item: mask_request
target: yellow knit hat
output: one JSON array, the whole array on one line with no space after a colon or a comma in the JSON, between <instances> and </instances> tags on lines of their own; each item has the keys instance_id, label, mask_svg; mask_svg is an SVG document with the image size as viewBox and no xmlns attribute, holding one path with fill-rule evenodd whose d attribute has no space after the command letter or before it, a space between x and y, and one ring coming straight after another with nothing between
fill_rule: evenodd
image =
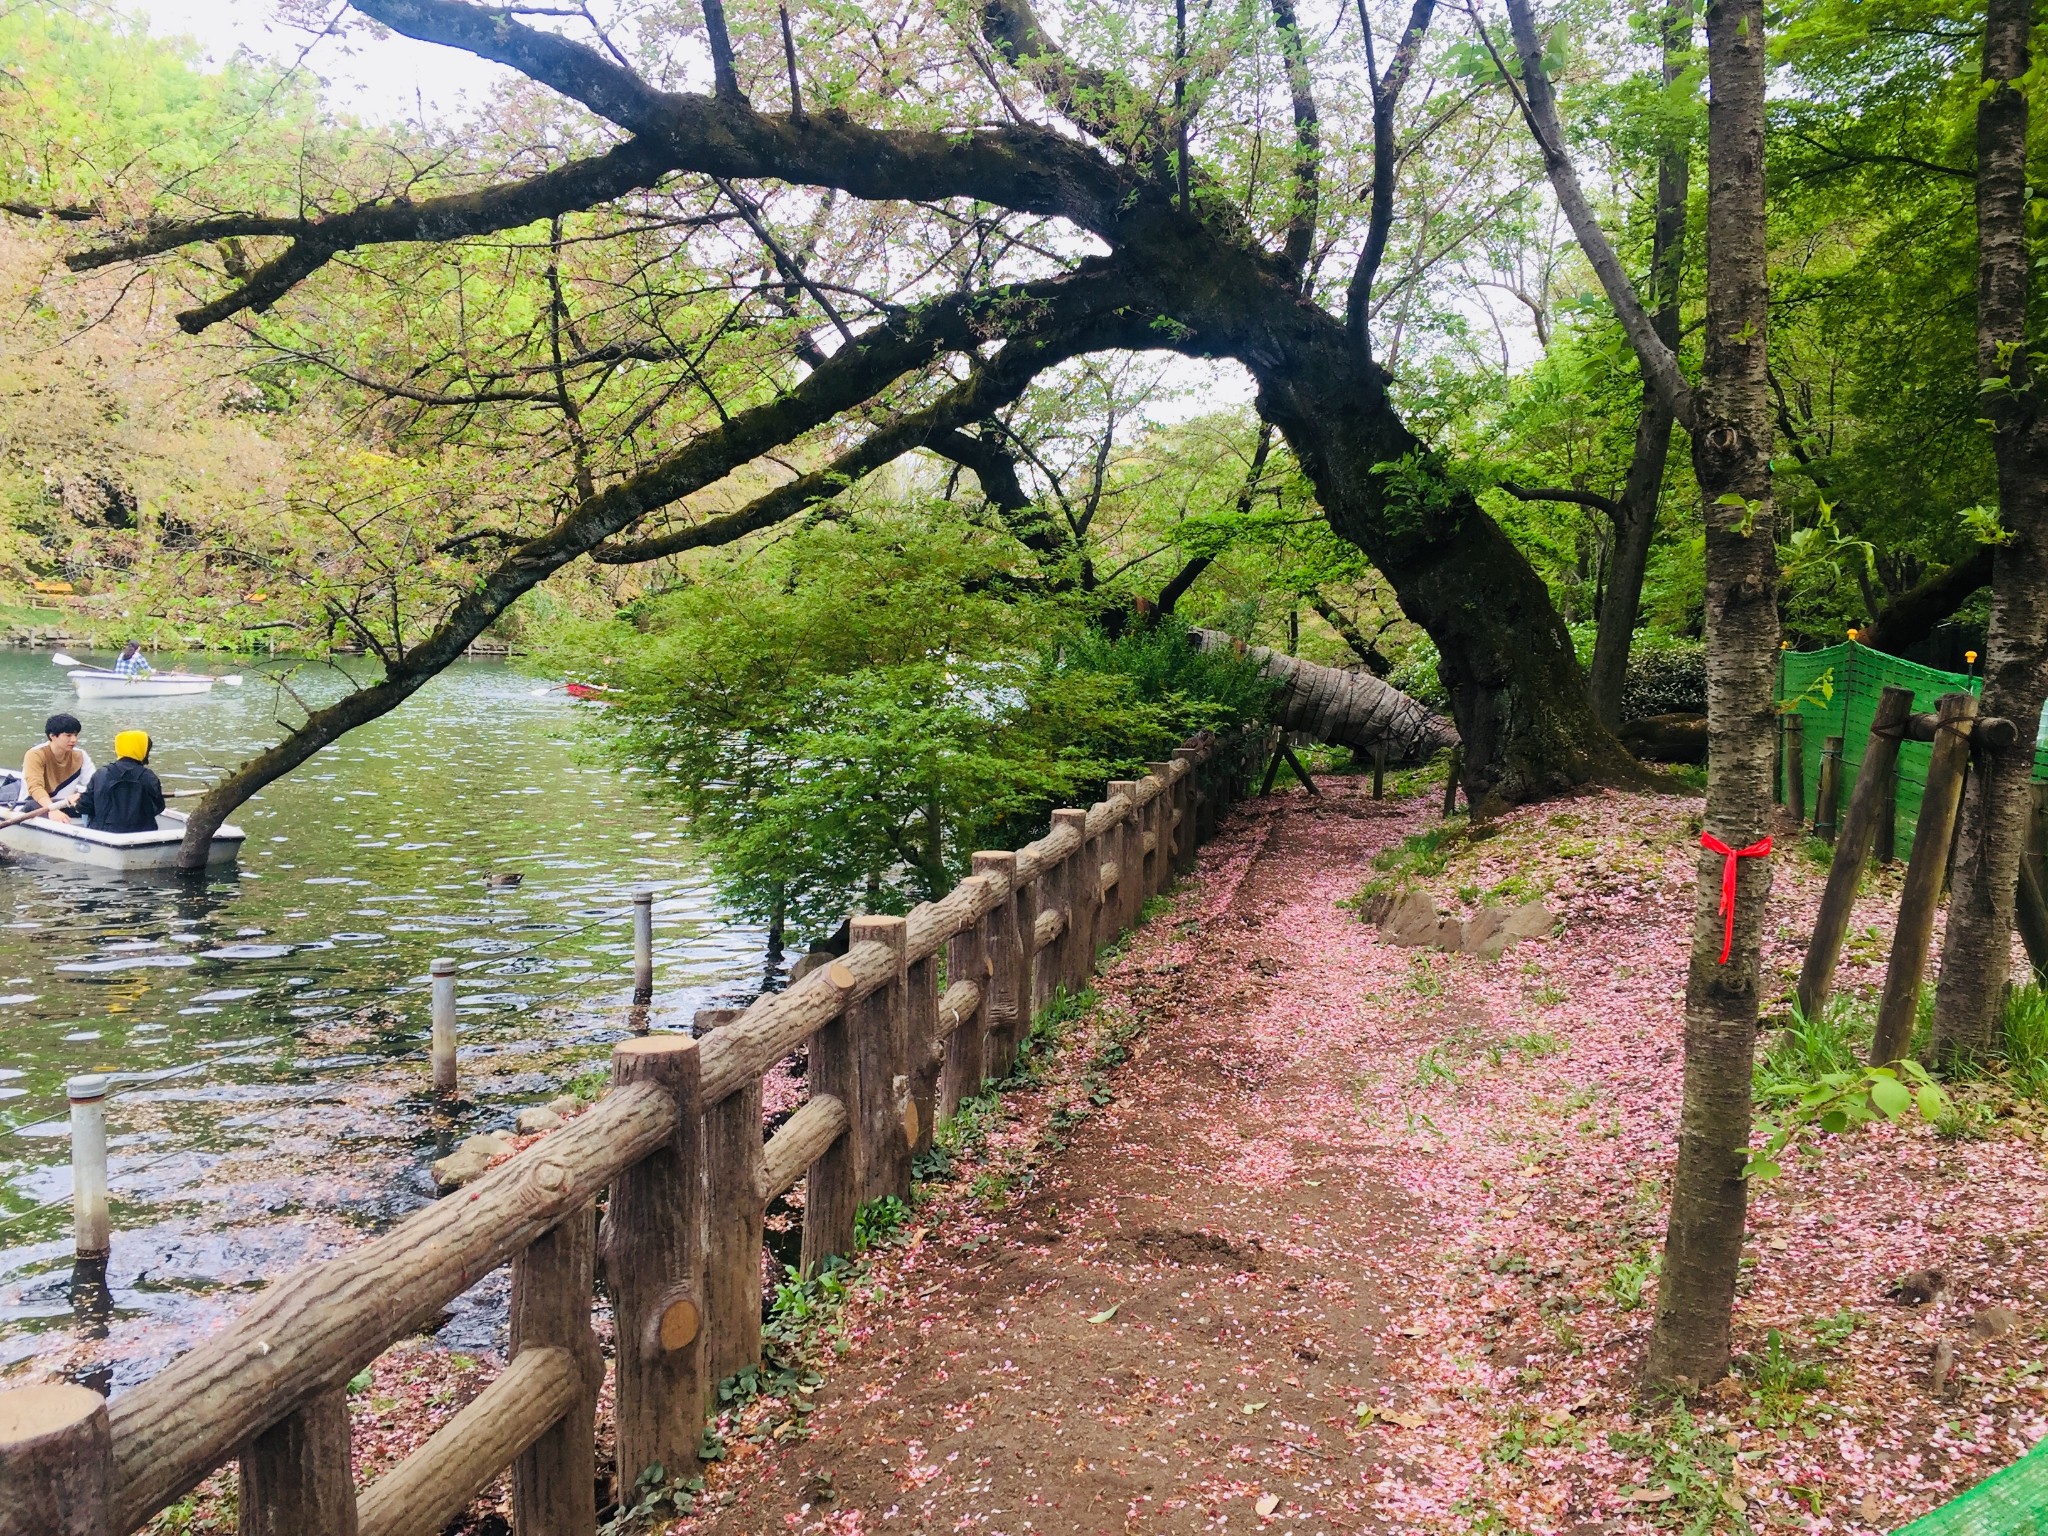
<instances>
[{"instance_id":1,"label":"yellow knit hat","mask_svg":"<svg viewBox=\"0 0 2048 1536\"><path fill-rule=\"evenodd\" d=\"M117 733L114 743L116 757L132 759L139 762L146 762L152 745L148 733L140 730L128 730Z\"/></svg>"}]
</instances>

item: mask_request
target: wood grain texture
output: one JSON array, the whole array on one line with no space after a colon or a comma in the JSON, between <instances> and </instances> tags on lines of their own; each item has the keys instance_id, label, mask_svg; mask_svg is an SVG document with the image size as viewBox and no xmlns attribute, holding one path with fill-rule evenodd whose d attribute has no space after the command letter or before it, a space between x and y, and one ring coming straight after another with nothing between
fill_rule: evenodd
<instances>
[{"instance_id":1,"label":"wood grain texture","mask_svg":"<svg viewBox=\"0 0 2048 1536\"><path fill-rule=\"evenodd\" d=\"M659 1466L665 1480L691 1475L697 1465L706 1390L704 1339L700 1328L679 1348L664 1347L662 1320L680 1301L693 1301L701 1314L705 1250L703 1122L698 1041L682 1034L659 1034L620 1043L613 1053L613 1079L618 1088L641 1083L657 1084L677 1105L671 1138L622 1172L612 1183L600 1244L616 1322L617 1493L623 1498L650 1467Z\"/></svg>"},{"instance_id":2,"label":"wood grain texture","mask_svg":"<svg viewBox=\"0 0 2048 1536\"><path fill-rule=\"evenodd\" d=\"M980 1092L984 1071L984 1054L991 992L988 941L990 918L986 912L948 940L947 973L951 983L941 1004L941 1025L951 1013L957 1020L944 1038L944 1055L935 1107L936 1117L945 1121L957 1113L961 1101ZM972 1004L963 1011L963 987L974 988ZM984 883L983 877L969 877L973 881Z\"/></svg>"},{"instance_id":3,"label":"wood grain texture","mask_svg":"<svg viewBox=\"0 0 2048 1536\"><path fill-rule=\"evenodd\" d=\"M531 1348L519 1353L498 1377L416 1451L364 1491L359 1503L358 1536L438 1536L499 1474L566 1415L583 1395L582 1372L568 1349ZM595 1492L588 1480L580 1491L586 1522L583 1527L528 1523L518 1527L559 1536L595 1528Z\"/></svg>"},{"instance_id":4,"label":"wood grain texture","mask_svg":"<svg viewBox=\"0 0 2048 1536\"><path fill-rule=\"evenodd\" d=\"M310 1395L350 1376L593 1196L611 1179L674 1134L676 1104L659 1086L642 1085L614 1093L539 1144L360 1248L280 1280L225 1329L110 1406L114 1459L112 1526L124 1532L142 1524Z\"/></svg>"},{"instance_id":5,"label":"wood grain texture","mask_svg":"<svg viewBox=\"0 0 2048 1536\"><path fill-rule=\"evenodd\" d=\"M706 1352L707 1411L714 1411L716 1384L759 1359L761 1335L762 1261L764 1202L760 1193L762 1158L762 1086L758 1081L725 1098L706 1112L705 1126L708 1238L705 1288Z\"/></svg>"},{"instance_id":6,"label":"wood grain texture","mask_svg":"<svg viewBox=\"0 0 2048 1536\"><path fill-rule=\"evenodd\" d=\"M596 1525L595 1418L606 1366L591 1326L597 1235L595 1204L581 1207L513 1260L509 1337L515 1366L530 1351L544 1350L565 1352L577 1372L574 1395L554 1422L512 1460L514 1530L546 1532L551 1536L594 1536Z\"/></svg>"},{"instance_id":7,"label":"wood grain texture","mask_svg":"<svg viewBox=\"0 0 2048 1536\"><path fill-rule=\"evenodd\" d=\"M905 1111L910 1103L909 1026L907 1004L907 924L902 917L864 915L852 918L850 938L853 946L874 945L886 948L893 955L893 974L889 983L859 1000L848 1011L851 1043L857 1058L858 1093L854 1101L856 1118L862 1123L859 1198L863 1203L889 1196L908 1199L910 1182L910 1149L904 1137Z\"/></svg>"},{"instance_id":8,"label":"wood grain texture","mask_svg":"<svg viewBox=\"0 0 2048 1536\"><path fill-rule=\"evenodd\" d=\"M76 1384L43 1384L0 1393L0 1536L115 1536L108 1520L111 1443L107 1405L97 1393Z\"/></svg>"},{"instance_id":9,"label":"wood grain texture","mask_svg":"<svg viewBox=\"0 0 2048 1536\"><path fill-rule=\"evenodd\" d=\"M943 1054L939 1047L941 1037L940 1000L937 988L938 959L930 956L910 961L907 972L906 1011L910 1103L917 1117L918 1130L910 1151L913 1157L930 1149L936 1123L936 1094Z\"/></svg>"},{"instance_id":10,"label":"wood grain texture","mask_svg":"<svg viewBox=\"0 0 2048 1536\"><path fill-rule=\"evenodd\" d=\"M859 1067L847 1018L842 1013L812 1037L809 1052L808 1083L813 1105L824 1099L838 1104L844 1124L839 1133L825 1143L808 1166L800 1264L805 1274L815 1275L829 1256L852 1254L859 1191L863 1127L854 1107L859 1103ZM771 1161L768 1179L778 1178L781 1164ZM771 1141L768 1150L771 1156L781 1150Z\"/></svg>"},{"instance_id":11,"label":"wood grain texture","mask_svg":"<svg viewBox=\"0 0 2048 1536\"><path fill-rule=\"evenodd\" d=\"M815 1095L785 1122L764 1147L758 1187L763 1204L792 1187L850 1126L847 1105L835 1095Z\"/></svg>"},{"instance_id":12,"label":"wood grain texture","mask_svg":"<svg viewBox=\"0 0 2048 1536\"><path fill-rule=\"evenodd\" d=\"M238 1536L358 1536L349 1418L345 1388L339 1384L319 1392L254 1438L242 1451L238 1503Z\"/></svg>"},{"instance_id":13,"label":"wood grain texture","mask_svg":"<svg viewBox=\"0 0 2048 1536\"><path fill-rule=\"evenodd\" d=\"M989 995L982 1073L993 1079L1007 1074L1013 1061L1008 1051L1017 1036L1020 1017L1028 1006L1028 972L1013 895L1016 877L1016 854L1006 851L978 851L972 855L973 872L997 882L1007 896L990 914L987 937L987 954L989 969Z\"/></svg>"}]
</instances>

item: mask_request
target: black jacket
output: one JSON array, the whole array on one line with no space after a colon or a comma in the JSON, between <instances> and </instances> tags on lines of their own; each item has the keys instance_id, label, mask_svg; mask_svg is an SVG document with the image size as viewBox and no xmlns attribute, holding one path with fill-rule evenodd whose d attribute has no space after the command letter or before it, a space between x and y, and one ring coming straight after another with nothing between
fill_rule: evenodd
<instances>
[{"instance_id":1,"label":"black jacket","mask_svg":"<svg viewBox=\"0 0 2048 1536\"><path fill-rule=\"evenodd\" d=\"M74 810L89 819L89 826L98 831L119 834L156 830L156 819L166 805L158 776L144 764L124 757L96 772Z\"/></svg>"}]
</instances>

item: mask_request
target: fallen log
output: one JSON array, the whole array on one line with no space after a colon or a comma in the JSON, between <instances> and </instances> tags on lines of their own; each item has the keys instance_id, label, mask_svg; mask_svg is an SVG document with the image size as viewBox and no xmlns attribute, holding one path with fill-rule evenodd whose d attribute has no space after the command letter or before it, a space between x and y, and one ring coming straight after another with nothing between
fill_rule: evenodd
<instances>
[{"instance_id":1,"label":"fallen log","mask_svg":"<svg viewBox=\"0 0 2048 1536\"><path fill-rule=\"evenodd\" d=\"M1255 646L1244 648L1268 676L1283 684L1274 705L1273 723L1329 744L1348 747L1368 758L1382 742L1396 760L1420 761L1459 741L1456 725L1369 673L1344 671ZM1239 642L1223 632L1198 628L1190 633L1204 650L1239 647Z\"/></svg>"}]
</instances>

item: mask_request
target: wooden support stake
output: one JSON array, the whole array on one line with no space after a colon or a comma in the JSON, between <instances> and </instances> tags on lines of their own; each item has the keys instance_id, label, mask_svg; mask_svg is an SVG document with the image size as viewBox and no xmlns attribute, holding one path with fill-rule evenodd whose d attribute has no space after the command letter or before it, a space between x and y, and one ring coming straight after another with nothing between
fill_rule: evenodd
<instances>
[{"instance_id":1,"label":"wooden support stake","mask_svg":"<svg viewBox=\"0 0 2048 1536\"><path fill-rule=\"evenodd\" d=\"M1288 764L1311 796L1320 796L1320 790L1288 742L1283 736L1280 746L1280 750Z\"/></svg>"},{"instance_id":2,"label":"wooden support stake","mask_svg":"<svg viewBox=\"0 0 2048 1536\"><path fill-rule=\"evenodd\" d=\"M1903 1055L1910 1043L1926 967L1936 909L1948 860L1970 748L1969 731L1979 703L1972 693L1954 693L1940 699L1940 722L1930 759L1887 970L1870 1057L1872 1065L1887 1065Z\"/></svg>"},{"instance_id":3,"label":"wooden support stake","mask_svg":"<svg viewBox=\"0 0 2048 1536\"><path fill-rule=\"evenodd\" d=\"M112 1454L107 1404L95 1391L74 1384L43 1384L0 1392L0 1532L7 1536L119 1536L111 1527L109 1487Z\"/></svg>"},{"instance_id":4,"label":"wooden support stake","mask_svg":"<svg viewBox=\"0 0 2048 1536\"><path fill-rule=\"evenodd\" d=\"M452 958L434 958L430 964L431 1023L430 1051L433 1093L442 1097L454 1097L458 1087L457 1062L458 1027L455 985L458 963Z\"/></svg>"},{"instance_id":5,"label":"wooden support stake","mask_svg":"<svg viewBox=\"0 0 2048 1536\"><path fill-rule=\"evenodd\" d=\"M1887 686L1880 695L1849 809L1836 844L1831 867L1798 984L1797 993L1801 1013L1810 1020L1818 1017L1828 998L1865 863L1879 825L1913 696L1910 689ZM1840 738L1832 741L1835 763L1840 762Z\"/></svg>"},{"instance_id":6,"label":"wooden support stake","mask_svg":"<svg viewBox=\"0 0 2048 1536\"><path fill-rule=\"evenodd\" d=\"M1258 793L1261 798L1272 793L1281 764L1284 745L1284 736L1276 732L1269 739L1269 752L1262 781Z\"/></svg>"},{"instance_id":7,"label":"wooden support stake","mask_svg":"<svg viewBox=\"0 0 2048 1536\"><path fill-rule=\"evenodd\" d=\"M702 1284L704 1264L703 1115L698 1041L684 1034L649 1034L614 1046L613 1089L651 1082L666 1091L677 1108L672 1140L620 1174L611 1187L601 1244L616 1323L617 1470L615 1496L625 1503L647 1469L658 1465L665 1481L692 1476L696 1470L706 1390Z\"/></svg>"},{"instance_id":8,"label":"wooden support stake","mask_svg":"<svg viewBox=\"0 0 2048 1536\"><path fill-rule=\"evenodd\" d=\"M355 1536L358 1530L346 1388L338 1385L322 1390L249 1443L241 1455L238 1509L238 1536Z\"/></svg>"},{"instance_id":9,"label":"wooden support stake","mask_svg":"<svg viewBox=\"0 0 2048 1536\"><path fill-rule=\"evenodd\" d=\"M1372 799L1377 800L1383 799L1385 770L1387 761L1387 747L1385 741L1381 741L1375 744L1373 752L1373 766Z\"/></svg>"},{"instance_id":10,"label":"wooden support stake","mask_svg":"<svg viewBox=\"0 0 2048 1536\"><path fill-rule=\"evenodd\" d=\"M509 1330L514 1357L528 1350L562 1349L577 1362L581 1391L573 1406L512 1463L514 1532L554 1536L594 1536L596 1526L594 1416L606 1366L591 1327L596 1241L596 1213L594 1204L572 1214L513 1259Z\"/></svg>"},{"instance_id":11,"label":"wooden support stake","mask_svg":"<svg viewBox=\"0 0 2048 1536\"><path fill-rule=\"evenodd\" d=\"M759 1189L763 1159L761 1080L753 1079L708 1110L705 1117L705 1192L708 1232L704 1291L706 1344L706 1413L716 1412L716 1385L759 1360L762 1316L762 1251L764 1239L764 1205Z\"/></svg>"},{"instance_id":12,"label":"wooden support stake","mask_svg":"<svg viewBox=\"0 0 2048 1536\"><path fill-rule=\"evenodd\" d=\"M1880 866L1889 866L1897 860L1897 804L1899 788L1899 773L1897 757L1895 752L1885 764L1882 787L1878 798L1873 857ZM1859 769L1859 774L1868 771L1867 767Z\"/></svg>"},{"instance_id":13,"label":"wooden support stake","mask_svg":"<svg viewBox=\"0 0 2048 1536\"><path fill-rule=\"evenodd\" d=\"M1446 781L1442 810L1443 817L1447 819L1456 813L1457 803L1464 762L1462 748L1452 748Z\"/></svg>"},{"instance_id":14,"label":"wooden support stake","mask_svg":"<svg viewBox=\"0 0 2048 1536\"><path fill-rule=\"evenodd\" d=\"M1802 717L1793 712L1783 717L1785 736L1785 804L1788 816L1796 826L1805 821L1804 750L1804 726Z\"/></svg>"},{"instance_id":15,"label":"wooden support stake","mask_svg":"<svg viewBox=\"0 0 2048 1536\"><path fill-rule=\"evenodd\" d=\"M988 1078L1005 1077L1013 1064L1015 1046L1024 1026L1023 1012L1028 1008L1028 970L1023 952L1023 940L1017 923L1016 884L1016 853L1009 851L979 851L972 855L973 872L991 877L1008 894L991 912L988 927L988 956L991 967L987 1033L983 1069Z\"/></svg>"},{"instance_id":16,"label":"wooden support stake","mask_svg":"<svg viewBox=\"0 0 2048 1536\"><path fill-rule=\"evenodd\" d=\"M935 1118L952 1119L962 1101L979 1094L982 1085L985 1040L988 1030L991 965L989 959L989 917L985 914L956 932L948 941L946 970L949 981L971 981L977 985L980 994L974 1015L948 1036L935 1107ZM979 876L968 877L979 886Z\"/></svg>"},{"instance_id":17,"label":"wooden support stake","mask_svg":"<svg viewBox=\"0 0 2048 1536\"><path fill-rule=\"evenodd\" d=\"M860 1202L863 1128L853 1108L859 1104L859 1066L847 1014L843 1011L811 1036L808 1048L807 1084L813 1098L830 1096L847 1107L848 1126L809 1167L806 1177L800 1265L805 1275L816 1275L830 1256L853 1254L856 1216Z\"/></svg>"},{"instance_id":18,"label":"wooden support stake","mask_svg":"<svg viewBox=\"0 0 2048 1536\"><path fill-rule=\"evenodd\" d=\"M1843 738L1839 736L1825 737L1816 797L1814 833L1822 841L1832 844L1836 838L1843 755Z\"/></svg>"},{"instance_id":19,"label":"wooden support stake","mask_svg":"<svg viewBox=\"0 0 2048 1536\"><path fill-rule=\"evenodd\" d=\"M910 1188L910 1149L917 1137L909 1083L910 1058L907 1007L907 925L902 917L862 915L851 919L849 946L880 942L894 953L894 978L859 1001L849 1011L853 1047L858 1060L859 1092L854 1116L861 1121L863 1154L859 1198L864 1203L892 1195L907 1200Z\"/></svg>"}]
</instances>

